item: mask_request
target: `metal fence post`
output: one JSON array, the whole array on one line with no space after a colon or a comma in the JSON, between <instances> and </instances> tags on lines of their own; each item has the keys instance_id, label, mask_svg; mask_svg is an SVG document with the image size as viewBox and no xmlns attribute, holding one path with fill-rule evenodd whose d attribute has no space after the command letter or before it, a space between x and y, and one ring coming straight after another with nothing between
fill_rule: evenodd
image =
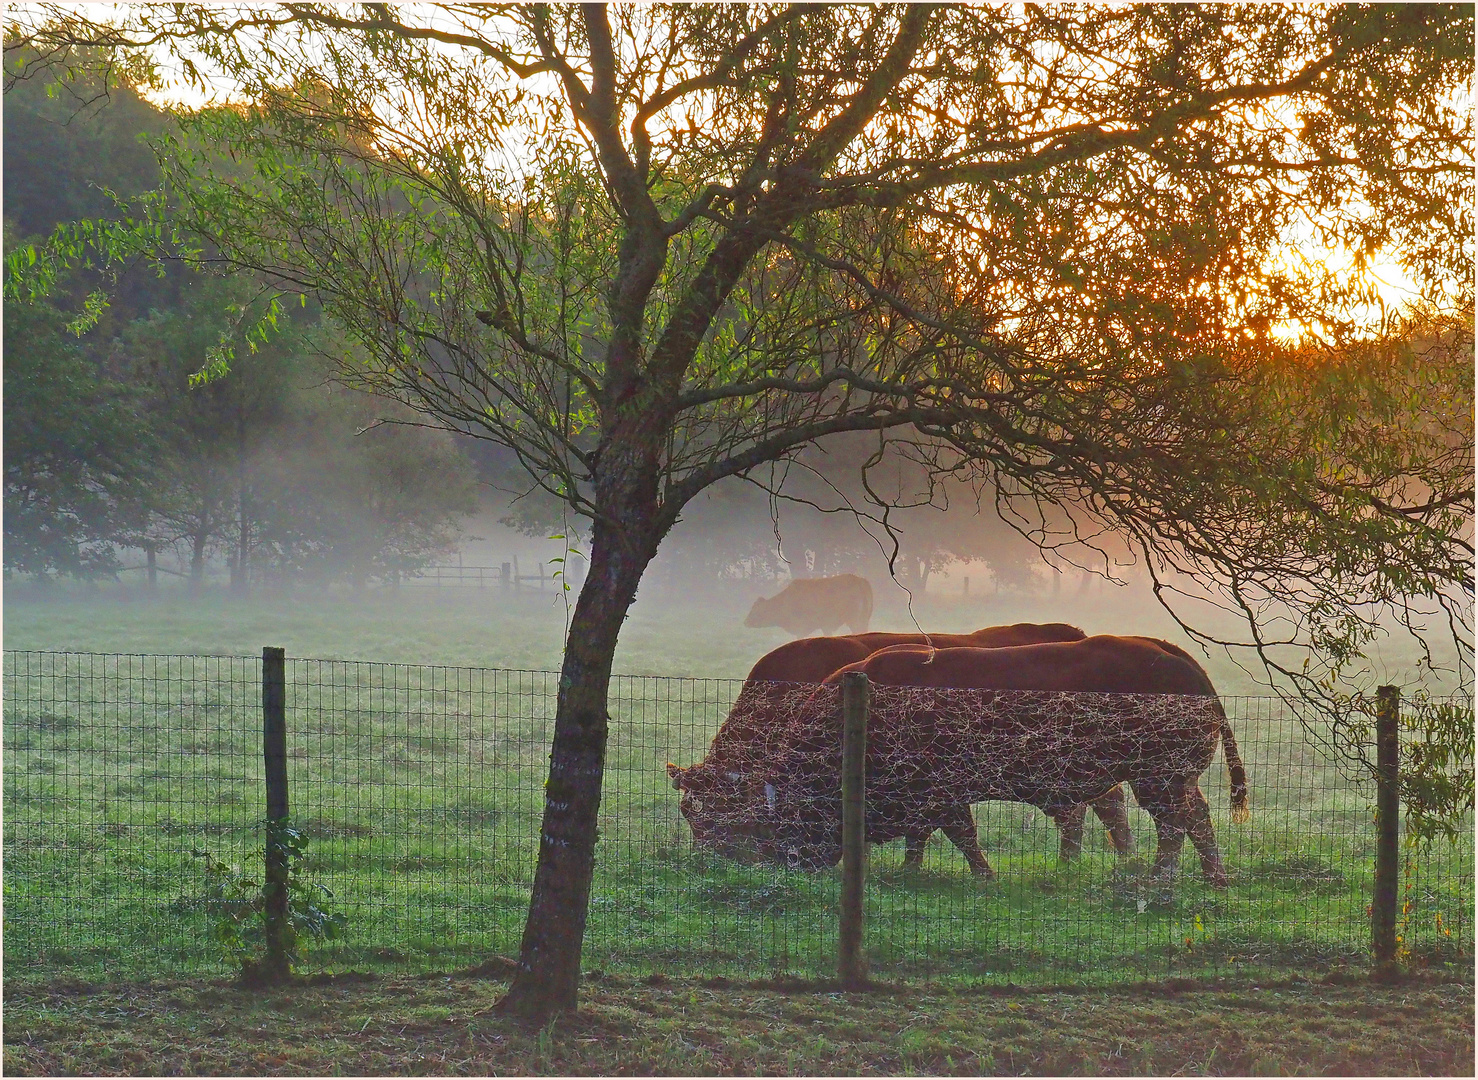
<instances>
[{"instance_id":1,"label":"metal fence post","mask_svg":"<svg viewBox=\"0 0 1478 1080\"><path fill-rule=\"evenodd\" d=\"M267 952L263 976L268 979L281 979L289 973L288 924L288 853L279 830L285 827L289 813L286 766L285 711L285 652L284 648L264 647L262 657L263 746L266 790L267 816L264 861L264 891Z\"/></svg>"},{"instance_id":2,"label":"metal fence post","mask_svg":"<svg viewBox=\"0 0 1478 1080\"><path fill-rule=\"evenodd\" d=\"M863 891L866 873L865 823L865 759L870 686L867 674L860 672L849 672L842 677L842 880L841 884L838 971L840 980L845 988L858 988L866 984L866 966L862 948L863 930Z\"/></svg>"},{"instance_id":3,"label":"metal fence post","mask_svg":"<svg viewBox=\"0 0 1478 1080\"><path fill-rule=\"evenodd\" d=\"M1377 847L1371 918L1372 949L1377 965L1388 966L1395 960L1397 951L1396 934L1398 883L1399 811L1399 687L1382 685L1376 692L1376 765L1377 799L1376 805Z\"/></svg>"}]
</instances>

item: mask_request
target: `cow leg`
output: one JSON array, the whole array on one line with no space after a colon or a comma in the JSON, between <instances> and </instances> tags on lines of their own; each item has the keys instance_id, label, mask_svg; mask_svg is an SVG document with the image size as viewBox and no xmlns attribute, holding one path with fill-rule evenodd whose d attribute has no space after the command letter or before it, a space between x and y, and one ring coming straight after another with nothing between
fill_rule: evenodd
<instances>
[{"instance_id":1,"label":"cow leg","mask_svg":"<svg viewBox=\"0 0 1478 1080\"><path fill-rule=\"evenodd\" d=\"M1060 840L1059 857L1060 861L1071 861L1081 855L1084 832L1084 823L1086 815L1086 804L1077 804L1052 815L1055 823L1060 831Z\"/></svg>"},{"instance_id":2,"label":"cow leg","mask_svg":"<svg viewBox=\"0 0 1478 1080\"><path fill-rule=\"evenodd\" d=\"M1139 804L1149 813L1155 824L1158 843L1152 874L1173 881L1178 872L1178 864L1185 837L1184 810L1185 795L1184 780L1178 780L1167 783L1139 781L1131 784Z\"/></svg>"},{"instance_id":3,"label":"cow leg","mask_svg":"<svg viewBox=\"0 0 1478 1080\"><path fill-rule=\"evenodd\" d=\"M962 853L969 864L973 874L986 879L994 877L995 873L988 863L979 845L976 825L968 805L962 805L949 809L937 825Z\"/></svg>"},{"instance_id":4,"label":"cow leg","mask_svg":"<svg viewBox=\"0 0 1478 1080\"><path fill-rule=\"evenodd\" d=\"M909 834L905 837L906 844L903 865L904 869L918 869L922 867L925 848L929 836L933 832L931 828L928 832Z\"/></svg>"},{"instance_id":5,"label":"cow leg","mask_svg":"<svg viewBox=\"0 0 1478 1080\"><path fill-rule=\"evenodd\" d=\"M1106 829L1116 853L1120 855L1131 854L1135 849L1135 841L1129 824L1127 810L1127 801L1122 783L1118 784L1108 792L1091 802L1094 812Z\"/></svg>"},{"instance_id":6,"label":"cow leg","mask_svg":"<svg viewBox=\"0 0 1478 1080\"><path fill-rule=\"evenodd\" d=\"M1200 856L1203 877L1206 882L1216 888L1227 888L1228 877L1220 856L1209 811L1209 806L1197 783L1193 782L1187 788L1185 802L1185 819L1187 831Z\"/></svg>"}]
</instances>

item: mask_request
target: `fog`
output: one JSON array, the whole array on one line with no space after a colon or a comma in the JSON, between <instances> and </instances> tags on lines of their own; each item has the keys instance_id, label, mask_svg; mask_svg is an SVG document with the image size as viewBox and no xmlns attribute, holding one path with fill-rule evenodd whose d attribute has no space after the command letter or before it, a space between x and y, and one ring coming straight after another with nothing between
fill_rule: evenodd
<instances>
[{"instance_id":1,"label":"fog","mask_svg":"<svg viewBox=\"0 0 1478 1080\"><path fill-rule=\"evenodd\" d=\"M994 508L956 497L947 510L919 506L890 516L899 547L878 524L788 499L774 499L751 485L731 480L695 501L663 544L645 576L625 626L614 667L621 674L740 678L760 656L793 636L780 628L748 628L743 621L754 599L779 594L791 579L850 573L867 578L874 592L873 630L956 632L1015 622L1068 622L1089 633L1146 634L1174 641L1201 658L1222 694L1265 694L1267 677L1254 654L1198 645L1155 599L1144 563L1111 537L1099 537L1097 563L1090 548L1059 550L1047 558L997 517ZM556 514L484 489L477 512L460 519L458 536L419 576L310 583L259 579L246 590L233 590L223 552L208 560L203 588L189 589L187 560L166 550L156 558L156 585L149 589L143 551L121 551L124 570L115 581L42 587L18 578L6 583L5 647L108 651L256 653L263 644L283 645L292 655L423 663L552 669L559 665L567 619L585 572L586 541L576 522L567 530ZM1448 693L1457 689L1457 677L1419 673L1416 642L1394 626L1375 644L1360 683L1394 682ZM1215 605L1182 599L1176 611L1195 628L1226 639L1246 640L1246 623ZM1451 645L1434 657L1452 668ZM1170 583L1194 593L1196 583L1172 578Z\"/></svg>"}]
</instances>

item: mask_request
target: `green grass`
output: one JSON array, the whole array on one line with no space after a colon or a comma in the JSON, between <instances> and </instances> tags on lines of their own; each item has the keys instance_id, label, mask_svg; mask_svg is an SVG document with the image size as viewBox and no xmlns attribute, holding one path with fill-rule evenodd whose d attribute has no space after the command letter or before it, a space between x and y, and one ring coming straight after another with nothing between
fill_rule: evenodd
<instances>
[{"instance_id":1,"label":"green grass","mask_svg":"<svg viewBox=\"0 0 1478 1080\"><path fill-rule=\"evenodd\" d=\"M261 644L286 645L289 655L401 660L394 666L289 660L289 755L293 816L310 838L306 871L350 918L347 940L312 957L317 970L444 971L517 950L528 898L554 702L554 675L406 666L407 660L534 668L556 664L563 616L551 597L408 592L401 598L125 602L108 593L54 605L8 605L6 647L256 655ZM1324 761L1298 728L1255 700L1227 699L1252 783L1254 821L1242 827L1228 822L1226 773L1218 760L1203 780L1233 883L1224 893L1202 887L1189 852L1173 894L1148 882L1141 861L1118 862L1092 834L1085 859L1065 868L1055 860L1056 832L1035 808L997 802L977 807L982 842L1000 876L986 885L970 878L958 853L936 836L921 873L901 871L901 843L874 849L866 901L868 958L879 975L1025 983L1089 983L1168 975L1338 969L1365 962L1373 839L1369 792ZM5 690L5 943L8 974L40 979L65 970L90 978L223 971L209 944L202 850L251 870L259 864L262 798L256 661L45 658L46 679L20 681L9 657ZM741 865L694 851L662 765L699 760L738 687L735 682L636 677L618 679L585 964L615 973L822 974L833 968L838 875ZM777 634L739 627L741 611L711 610L632 619L617 670L740 677ZM1472 961L1473 864L1471 844L1413 854L1403 934L1414 960L1440 966ZM1139 810L1132 817L1142 854L1153 850L1153 827ZM954 611L967 624L994 620Z\"/></svg>"},{"instance_id":2,"label":"green grass","mask_svg":"<svg viewBox=\"0 0 1478 1080\"><path fill-rule=\"evenodd\" d=\"M200 979L105 985L65 982L5 988L4 1072L18 1075L1473 1075L1474 1019L1472 982L1324 983L1295 980L1238 985L1128 986L1088 991L967 990L890 986L863 993L839 993L824 984L603 975L586 978L579 1013L538 1029L504 1019L494 1007L504 983L468 977L333 978L266 992Z\"/></svg>"}]
</instances>

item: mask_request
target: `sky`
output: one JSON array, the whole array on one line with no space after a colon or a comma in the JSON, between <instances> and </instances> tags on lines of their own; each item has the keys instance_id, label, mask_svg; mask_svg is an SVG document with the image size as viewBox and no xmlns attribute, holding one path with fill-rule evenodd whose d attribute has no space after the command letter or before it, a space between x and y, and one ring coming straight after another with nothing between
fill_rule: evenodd
<instances>
[{"instance_id":1,"label":"sky","mask_svg":"<svg viewBox=\"0 0 1478 1080\"><path fill-rule=\"evenodd\" d=\"M232 91L222 82L208 88L190 84L183 76L183 68L178 59L161 54L159 60L164 85L145 94L155 104L193 109L234 98ZM1397 253L1389 250L1377 254L1369 260L1367 270L1387 311L1395 311L1418 299L1420 294L1412 279L1401 265ZM1328 247L1316 237L1311 226L1304 222L1290 239L1289 256L1279 261L1292 266L1301 261L1320 263L1338 273L1352 270L1355 264L1354 254L1346 249ZM1273 332L1287 340L1296 339L1312 329L1302 324L1287 322L1275 325ZM1380 325L1382 313L1380 305L1359 308L1353 313L1358 320L1373 326ZM522 139L501 140L504 153L516 149ZM426 17L430 23L446 22L448 17L430 12ZM511 175L518 172L515 161L507 164L515 167L507 170ZM448 29L463 29L450 23ZM201 62L202 70L209 65Z\"/></svg>"}]
</instances>

